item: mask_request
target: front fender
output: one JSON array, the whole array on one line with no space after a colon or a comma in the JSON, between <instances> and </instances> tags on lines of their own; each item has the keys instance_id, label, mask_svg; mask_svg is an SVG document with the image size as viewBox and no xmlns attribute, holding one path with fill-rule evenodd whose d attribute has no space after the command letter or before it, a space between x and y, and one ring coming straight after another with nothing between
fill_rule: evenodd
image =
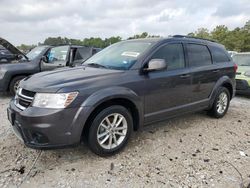
<instances>
[{"instance_id":1,"label":"front fender","mask_svg":"<svg viewBox=\"0 0 250 188\"><path fill-rule=\"evenodd\" d=\"M98 91L89 96L82 104L81 106L97 106L102 103L108 100L120 98L125 99L127 99L134 103L137 108L141 107L141 103L142 105L140 98L135 92L128 88L115 86L114 87L106 88Z\"/></svg>"},{"instance_id":2,"label":"front fender","mask_svg":"<svg viewBox=\"0 0 250 188\"><path fill-rule=\"evenodd\" d=\"M143 117L143 105L141 97L136 94L135 92L128 88L115 86L114 87L106 88L98 91L89 96L81 105L83 111L85 111L85 114L83 115L87 116L85 120L86 121L90 114L101 104L106 101L114 99L126 99L133 103L138 111L139 119L138 129L139 128L142 126L144 121ZM87 111L86 113L86 109L88 109Z\"/></svg>"}]
</instances>

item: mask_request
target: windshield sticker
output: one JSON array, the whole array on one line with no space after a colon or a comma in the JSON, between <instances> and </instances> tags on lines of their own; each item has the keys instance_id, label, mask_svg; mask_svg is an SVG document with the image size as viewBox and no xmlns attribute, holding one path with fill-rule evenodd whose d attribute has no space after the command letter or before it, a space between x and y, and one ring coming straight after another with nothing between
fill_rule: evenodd
<instances>
[{"instance_id":1,"label":"windshield sticker","mask_svg":"<svg viewBox=\"0 0 250 188\"><path fill-rule=\"evenodd\" d=\"M124 59L123 64L128 64L128 61L125 61Z\"/></svg>"},{"instance_id":2,"label":"windshield sticker","mask_svg":"<svg viewBox=\"0 0 250 188\"><path fill-rule=\"evenodd\" d=\"M125 52L124 52L120 55L125 56L133 57L137 57L141 54L137 52L131 52L127 51Z\"/></svg>"}]
</instances>

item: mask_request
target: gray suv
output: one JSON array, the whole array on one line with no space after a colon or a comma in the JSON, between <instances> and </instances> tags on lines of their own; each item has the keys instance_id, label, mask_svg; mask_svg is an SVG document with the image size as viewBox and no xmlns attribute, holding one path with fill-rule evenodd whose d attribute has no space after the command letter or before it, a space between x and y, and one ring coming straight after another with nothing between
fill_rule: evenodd
<instances>
[{"instance_id":1,"label":"gray suv","mask_svg":"<svg viewBox=\"0 0 250 188\"><path fill-rule=\"evenodd\" d=\"M90 58L81 66L70 69L60 69L53 71L39 73L21 80L16 96L10 103L8 110L8 117L17 136L28 146L34 148L55 148L76 145L86 140L90 149L95 153L102 156L110 155L118 152L125 146L132 132L137 130L146 125L186 113L202 110L207 110L209 114L217 118L223 117L227 112L230 101L235 93L235 75L237 67L233 62L223 46L211 41L177 35L169 38L130 40L117 43L108 47Z\"/></svg>"}]
</instances>

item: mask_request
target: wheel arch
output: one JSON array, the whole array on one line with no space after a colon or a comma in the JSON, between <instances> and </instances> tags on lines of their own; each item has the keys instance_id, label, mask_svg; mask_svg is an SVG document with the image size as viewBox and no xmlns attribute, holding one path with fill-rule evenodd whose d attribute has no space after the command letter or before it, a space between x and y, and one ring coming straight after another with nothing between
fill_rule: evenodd
<instances>
[{"instance_id":1,"label":"wheel arch","mask_svg":"<svg viewBox=\"0 0 250 188\"><path fill-rule=\"evenodd\" d=\"M136 131L140 128L143 123L143 118L142 105L138 95L135 94L132 90L125 88L120 87L117 87L113 88L109 88L102 90L97 93L95 93L86 100L84 102L81 106L92 106L91 111L88 116L83 127L82 132L82 138L87 136L88 131L95 116L97 114L104 109L110 106L115 105L119 105L123 106L129 110L133 118L133 130Z\"/></svg>"},{"instance_id":2,"label":"wheel arch","mask_svg":"<svg viewBox=\"0 0 250 188\"><path fill-rule=\"evenodd\" d=\"M8 82L8 83L7 87L8 85L7 89L9 92L10 88L10 85L12 80L17 77L21 76L25 76L26 77L30 75L31 74L27 74L23 73L24 74L20 73L19 74L15 74L11 76Z\"/></svg>"},{"instance_id":3,"label":"wheel arch","mask_svg":"<svg viewBox=\"0 0 250 188\"><path fill-rule=\"evenodd\" d=\"M233 80L228 77L228 76L224 76L222 77L218 80L213 88L213 89L210 95L210 107L212 106L213 102L214 101L219 87L224 87L228 89L230 94L230 98L231 100L234 96L235 90L235 84L231 81Z\"/></svg>"}]
</instances>

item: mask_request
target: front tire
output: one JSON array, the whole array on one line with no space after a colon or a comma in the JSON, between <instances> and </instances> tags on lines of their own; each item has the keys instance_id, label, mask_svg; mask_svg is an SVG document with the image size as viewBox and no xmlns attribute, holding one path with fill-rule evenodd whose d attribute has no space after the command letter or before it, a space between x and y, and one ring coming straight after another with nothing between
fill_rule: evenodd
<instances>
[{"instance_id":1,"label":"front tire","mask_svg":"<svg viewBox=\"0 0 250 188\"><path fill-rule=\"evenodd\" d=\"M208 112L209 115L216 118L222 118L227 112L229 107L230 101L230 94L228 89L224 87L220 87L218 90L217 94L216 96L212 107Z\"/></svg>"},{"instance_id":2,"label":"front tire","mask_svg":"<svg viewBox=\"0 0 250 188\"><path fill-rule=\"evenodd\" d=\"M130 112L125 107L118 105L114 105L106 108L96 115L90 127L88 137L88 144L90 149L96 154L102 156L107 156L112 155L118 152L125 147L131 134L133 126L133 120Z\"/></svg>"},{"instance_id":3,"label":"front tire","mask_svg":"<svg viewBox=\"0 0 250 188\"><path fill-rule=\"evenodd\" d=\"M9 87L9 91L12 96L14 96L16 93L16 91L18 87L20 81L26 77L27 76L17 76L13 78L10 83Z\"/></svg>"}]
</instances>

